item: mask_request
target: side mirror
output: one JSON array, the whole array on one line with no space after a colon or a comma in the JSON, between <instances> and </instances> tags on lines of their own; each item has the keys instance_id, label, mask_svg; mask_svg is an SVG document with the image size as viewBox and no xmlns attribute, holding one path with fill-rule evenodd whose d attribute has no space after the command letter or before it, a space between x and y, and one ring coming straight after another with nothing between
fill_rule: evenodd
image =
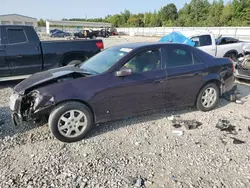
<instances>
[{"instance_id":1,"label":"side mirror","mask_svg":"<svg viewBox=\"0 0 250 188\"><path fill-rule=\"evenodd\" d=\"M115 72L115 76L120 77L128 76L132 74L133 72L134 71L130 68L121 68L120 70Z\"/></svg>"}]
</instances>

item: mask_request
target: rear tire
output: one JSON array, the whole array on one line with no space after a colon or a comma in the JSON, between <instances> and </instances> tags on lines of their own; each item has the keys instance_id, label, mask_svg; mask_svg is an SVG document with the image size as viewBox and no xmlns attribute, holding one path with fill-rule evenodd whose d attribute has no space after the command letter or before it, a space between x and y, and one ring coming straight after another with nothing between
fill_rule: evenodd
<instances>
[{"instance_id":1,"label":"rear tire","mask_svg":"<svg viewBox=\"0 0 250 188\"><path fill-rule=\"evenodd\" d=\"M50 114L48 123L50 130L54 137L63 142L71 143L72 142L76 142L82 140L91 128L92 128L93 124L93 115L89 108L85 105L81 103L72 101L70 102L66 102L59 105L54 108L54 109Z\"/></svg>"},{"instance_id":2,"label":"rear tire","mask_svg":"<svg viewBox=\"0 0 250 188\"><path fill-rule=\"evenodd\" d=\"M213 83L209 83L205 85L200 91L197 98L196 105L197 109L201 111L206 112L211 110L217 105L219 98L219 89L217 85Z\"/></svg>"}]
</instances>

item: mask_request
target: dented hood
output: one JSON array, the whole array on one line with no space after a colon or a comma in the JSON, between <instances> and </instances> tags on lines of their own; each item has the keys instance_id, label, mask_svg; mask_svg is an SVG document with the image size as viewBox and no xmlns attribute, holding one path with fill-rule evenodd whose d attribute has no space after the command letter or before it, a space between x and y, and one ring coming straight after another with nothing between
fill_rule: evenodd
<instances>
[{"instance_id":1,"label":"dented hood","mask_svg":"<svg viewBox=\"0 0 250 188\"><path fill-rule=\"evenodd\" d=\"M14 87L14 91L19 93L31 88L39 85L57 78L68 75L72 73L79 73L84 74L84 71L81 69L73 65L71 66L64 66L66 67L57 68L41 72L37 73L34 74L29 77L18 84Z\"/></svg>"}]
</instances>

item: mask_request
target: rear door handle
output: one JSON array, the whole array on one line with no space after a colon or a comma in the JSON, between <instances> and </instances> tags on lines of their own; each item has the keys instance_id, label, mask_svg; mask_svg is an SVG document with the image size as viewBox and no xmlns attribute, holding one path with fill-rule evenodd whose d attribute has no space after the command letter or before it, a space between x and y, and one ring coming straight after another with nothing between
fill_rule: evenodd
<instances>
[{"instance_id":1,"label":"rear door handle","mask_svg":"<svg viewBox=\"0 0 250 188\"><path fill-rule=\"evenodd\" d=\"M195 72L194 75L202 75L202 72Z\"/></svg>"},{"instance_id":2,"label":"rear door handle","mask_svg":"<svg viewBox=\"0 0 250 188\"><path fill-rule=\"evenodd\" d=\"M168 78L166 77L162 78L161 78L154 80L154 83L162 83Z\"/></svg>"},{"instance_id":3,"label":"rear door handle","mask_svg":"<svg viewBox=\"0 0 250 188\"><path fill-rule=\"evenodd\" d=\"M15 56L18 58L22 58L22 56L20 55Z\"/></svg>"}]
</instances>

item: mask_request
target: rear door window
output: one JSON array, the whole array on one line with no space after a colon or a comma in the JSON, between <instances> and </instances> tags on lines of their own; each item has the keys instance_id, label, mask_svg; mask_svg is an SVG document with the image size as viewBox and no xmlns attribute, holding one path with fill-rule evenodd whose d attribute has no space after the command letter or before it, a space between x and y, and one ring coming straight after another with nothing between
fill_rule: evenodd
<instances>
[{"instance_id":1,"label":"rear door window","mask_svg":"<svg viewBox=\"0 0 250 188\"><path fill-rule=\"evenodd\" d=\"M210 35L203 35L199 36L193 37L191 39L194 43L195 41L195 47L199 47L212 45L212 40Z\"/></svg>"},{"instance_id":2,"label":"rear door window","mask_svg":"<svg viewBox=\"0 0 250 188\"><path fill-rule=\"evenodd\" d=\"M166 53L167 63L166 61L167 68L178 67L191 65L198 64L202 63L202 61L197 57L189 50L180 46L181 47L170 47L166 49Z\"/></svg>"},{"instance_id":3,"label":"rear door window","mask_svg":"<svg viewBox=\"0 0 250 188\"><path fill-rule=\"evenodd\" d=\"M7 29L7 32L8 44L14 44L23 43L27 42L27 38L24 30L22 29Z\"/></svg>"}]
</instances>

